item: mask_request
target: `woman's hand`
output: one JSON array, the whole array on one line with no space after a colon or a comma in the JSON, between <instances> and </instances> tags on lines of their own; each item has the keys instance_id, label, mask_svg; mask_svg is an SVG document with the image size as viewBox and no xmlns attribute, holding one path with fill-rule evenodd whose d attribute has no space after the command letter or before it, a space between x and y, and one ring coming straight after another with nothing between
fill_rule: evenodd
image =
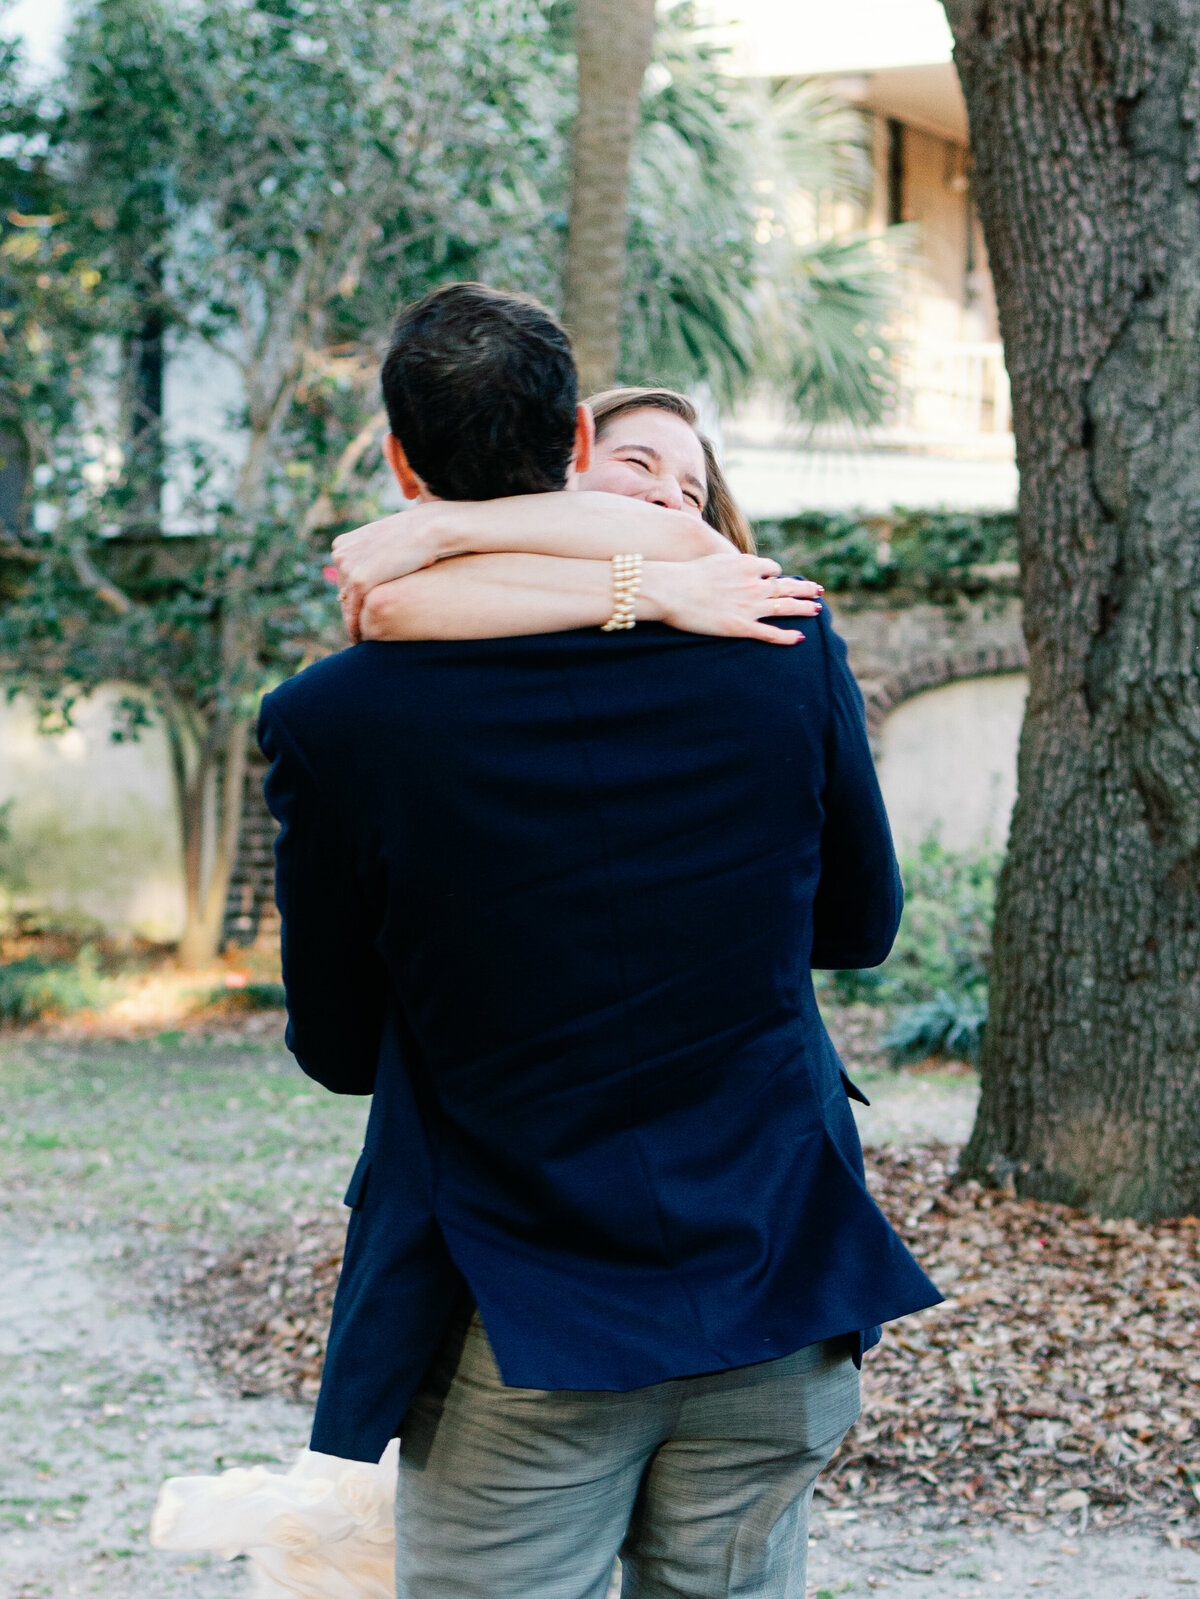
<instances>
[{"instance_id":1,"label":"woman's hand","mask_svg":"<svg viewBox=\"0 0 1200 1599\"><path fill-rule=\"evenodd\" d=\"M338 595L347 632L354 643L362 639L360 621L363 602L373 588L430 566L443 556L437 504L429 503L384 517L338 536L331 547L339 581Z\"/></svg>"},{"instance_id":2,"label":"woman's hand","mask_svg":"<svg viewBox=\"0 0 1200 1599\"><path fill-rule=\"evenodd\" d=\"M684 563L645 563L638 609L639 617L662 621L682 631L710 635L751 638L790 646L805 637L798 631L771 626L760 619L770 616L814 616L822 609L816 598L824 589L812 582L782 576L782 568L773 560L734 553L714 555Z\"/></svg>"}]
</instances>

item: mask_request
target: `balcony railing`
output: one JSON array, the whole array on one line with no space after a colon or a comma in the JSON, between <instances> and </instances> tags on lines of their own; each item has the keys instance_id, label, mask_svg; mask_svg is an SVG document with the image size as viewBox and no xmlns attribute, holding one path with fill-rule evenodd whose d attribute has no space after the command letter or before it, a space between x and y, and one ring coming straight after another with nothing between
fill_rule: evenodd
<instances>
[{"instance_id":1,"label":"balcony railing","mask_svg":"<svg viewBox=\"0 0 1200 1599\"><path fill-rule=\"evenodd\" d=\"M970 438L985 434L1005 435L1011 432L1011 398L1002 345L998 342L962 342L915 338L904 345L899 356L899 378L893 427L900 432L949 438Z\"/></svg>"}]
</instances>

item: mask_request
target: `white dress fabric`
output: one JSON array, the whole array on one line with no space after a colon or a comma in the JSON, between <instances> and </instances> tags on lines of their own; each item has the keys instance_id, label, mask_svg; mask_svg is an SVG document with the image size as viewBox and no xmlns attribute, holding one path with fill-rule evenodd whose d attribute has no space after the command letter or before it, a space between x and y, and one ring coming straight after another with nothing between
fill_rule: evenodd
<instances>
[{"instance_id":1,"label":"white dress fabric","mask_svg":"<svg viewBox=\"0 0 1200 1599\"><path fill-rule=\"evenodd\" d=\"M377 1466L303 1450L286 1475L260 1467L231 1469L216 1477L170 1477L161 1489L150 1527L150 1542L161 1550L214 1552L229 1560L245 1555L253 1575L252 1599L395 1599L395 1501L399 1441L393 1440Z\"/></svg>"}]
</instances>

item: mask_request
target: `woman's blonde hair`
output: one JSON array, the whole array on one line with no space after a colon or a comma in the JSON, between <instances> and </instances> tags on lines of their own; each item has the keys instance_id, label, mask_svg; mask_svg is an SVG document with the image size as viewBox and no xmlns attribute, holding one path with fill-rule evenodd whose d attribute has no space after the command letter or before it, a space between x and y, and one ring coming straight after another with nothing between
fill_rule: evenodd
<instances>
[{"instance_id":1,"label":"woman's blonde hair","mask_svg":"<svg viewBox=\"0 0 1200 1599\"><path fill-rule=\"evenodd\" d=\"M701 445L706 465L707 491L704 519L743 553L756 553L756 541L751 525L736 503L718 461L712 443L700 429L698 412L692 401L679 392L664 388L619 387L604 391L590 398L587 402L595 418L597 439L601 438L618 417L643 409L659 409L679 417L691 426Z\"/></svg>"}]
</instances>

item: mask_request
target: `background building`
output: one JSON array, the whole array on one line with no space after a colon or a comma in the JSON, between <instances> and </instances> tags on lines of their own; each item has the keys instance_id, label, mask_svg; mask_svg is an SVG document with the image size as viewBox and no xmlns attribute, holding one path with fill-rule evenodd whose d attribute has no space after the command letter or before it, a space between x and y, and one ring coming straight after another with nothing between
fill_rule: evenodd
<instances>
[{"instance_id":1,"label":"background building","mask_svg":"<svg viewBox=\"0 0 1200 1599\"><path fill-rule=\"evenodd\" d=\"M780 4L777 0L712 0L715 34L731 51L736 71L774 79L815 77L862 112L873 155L873 188L865 214L835 205L816 224L827 233L908 224L911 230L894 335L898 356L896 401L885 426L865 431L832 426L801 433L770 406L747 406L726 422L725 439L735 486L753 516L777 518L804 509L856 509L883 513L895 505L1011 508L1017 491L1007 381L984 239L971 194L966 110L951 57L951 38L938 0L859 0L837 7Z\"/></svg>"}]
</instances>

